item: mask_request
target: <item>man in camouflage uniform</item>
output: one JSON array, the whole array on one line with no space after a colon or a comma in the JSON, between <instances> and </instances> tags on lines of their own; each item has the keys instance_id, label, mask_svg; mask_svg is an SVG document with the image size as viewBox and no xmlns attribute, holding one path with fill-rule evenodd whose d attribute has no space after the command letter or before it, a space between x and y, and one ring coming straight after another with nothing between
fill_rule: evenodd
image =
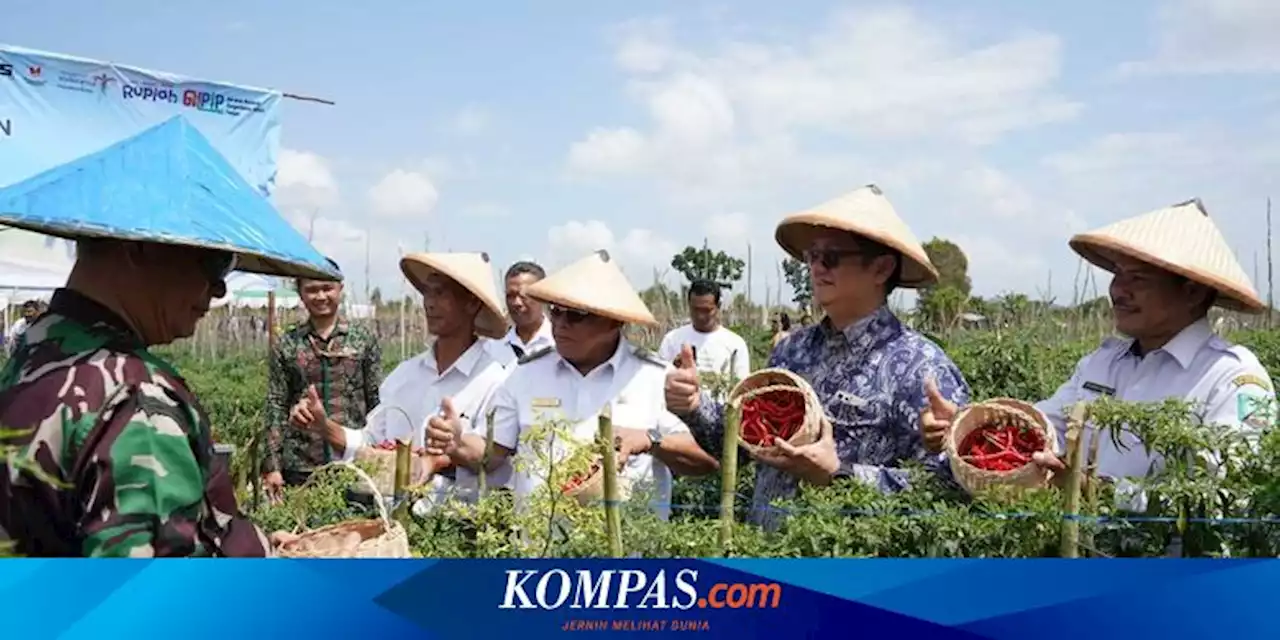
<instances>
[{"instance_id":1,"label":"man in camouflage uniform","mask_svg":"<svg viewBox=\"0 0 1280 640\"><path fill-rule=\"evenodd\" d=\"M265 489L274 496L283 485L295 486L304 482L314 468L334 460L333 452L324 438L306 428L311 421L328 417L352 429L362 429L367 414L378 405L382 368L380 347L374 333L341 319L339 314L343 289L341 282L299 279L296 285L309 319L290 328L279 339L269 362L268 395L265 415L268 443L263 469ZM307 424L294 424L301 429L288 429L290 422L300 422L300 416L290 414L304 395L315 395L324 411L325 416L308 416ZM336 271L339 266L330 259L330 264Z\"/></svg>"},{"instance_id":2,"label":"man in camouflage uniform","mask_svg":"<svg viewBox=\"0 0 1280 640\"><path fill-rule=\"evenodd\" d=\"M228 470L214 457L210 420L180 374L148 348L192 335L212 300L225 294L224 278L234 264L233 254L185 246L98 239L78 242L77 259L66 287L55 292L48 311L26 330L26 339L0 375L0 443L15 454L8 463L0 461L0 540L12 540L17 554L29 556L265 556L271 548L261 531L239 511Z\"/></svg>"}]
</instances>

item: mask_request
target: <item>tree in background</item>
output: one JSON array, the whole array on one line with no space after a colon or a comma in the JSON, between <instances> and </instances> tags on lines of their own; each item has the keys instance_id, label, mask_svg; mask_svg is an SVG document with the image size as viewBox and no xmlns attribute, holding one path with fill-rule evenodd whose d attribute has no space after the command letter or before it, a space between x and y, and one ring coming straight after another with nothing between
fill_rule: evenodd
<instances>
[{"instance_id":1,"label":"tree in background","mask_svg":"<svg viewBox=\"0 0 1280 640\"><path fill-rule=\"evenodd\" d=\"M701 250L690 245L672 258L671 266L682 274L689 281L704 279L719 283L723 288L728 288L741 279L746 265L744 261L721 251L712 251L705 243Z\"/></svg>"},{"instance_id":2,"label":"tree in background","mask_svg":"<svg viewBox=\"0 0 1280 640\"><path fill-rule=\"evenodd\" d=\"M935 237L922 245L929 258L939 273L939 279L937 283L920 291L917 304L917 310L925 321L936 327L951 327L967 309L971 293L971 282L967 273L968 261L964 253L959 246L948 240Z\"/></svg>"},{"instance_id":3,"label":"tree in background","mask_svg":"<svg viewBox=\"0 0 1280 640\"><path fill-rule=\"evenodd\" d=\"M813 296L809 265L793 258L786 258L782 263L784 278L793 291L793 302L803 309L810 309Z\"/></svg>"}]
</instances>

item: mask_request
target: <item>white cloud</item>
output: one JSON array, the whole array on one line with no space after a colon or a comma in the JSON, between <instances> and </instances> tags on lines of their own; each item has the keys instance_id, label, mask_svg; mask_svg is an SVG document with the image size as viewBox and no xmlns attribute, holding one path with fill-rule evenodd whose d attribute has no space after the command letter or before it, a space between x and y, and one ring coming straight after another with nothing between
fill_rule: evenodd
<instances>
[{"instance_id":1,"label":"white cloud","mask_svg":"<svg viewBox=\"0 0 1280 640\"><path fill-rule=\"evenodd\" d=\"M572 145L569 154L569 164L571 169L585 173L593 172L604 173L626 173L643 167L646 140L642 133L630 128L599 128L590 132L585 139Z\"/></svg>"},{"instance_id":2,"label":"white cloud","mask_svg":"<svg viewBox=\"0 0 1280 640\"><path fill-rule=\"evenodd\" d=\"M415 218L424 219L434 208L439 198L439 193L431 179L424 173L396 169L385 176L369 190L370 201L376 214L388 218Z\"/></svg>"},{"instance_id":3,"label":"white cloud","mask_svg":"<svg viewBox=\"0 0 1280 640\"><path fill-rule=\"evenodd\" d=\"M491 123L491 115L486 109L472 104L461 109L455 114L450 122L450 129L455 133L466 136L478 135L487 131Z\"/></svg>"},{"instance_id":4,"label":"white cloud","mask_svg":"<svg viewBox=\"0 0 1280 640\"><path fill-rule=\"evenodd\" d=\"M571 221L553 226L548 230L547 267L552 271L584 257L594 251L603 249L609 252L626 274L634 287L644 289L652 284L656 271L660 278L669 270L670 260L677 250L677 243L649 229L639 228L629 229L619 242L614 232L607 223L599 220Z\"/></svg>"},{"instance_id":5,"label":"white cloud","mask_svg":"<svg viewBox=\"0 0 1280 640\"><path fill-rule=\"evenodd\" d=\"M710 243L718 249L733 252L746 245L751 239L752 223L750 218L747 214L740 212L733 212L729 213L719 213L709 216L705 224L705 231Z\"/></svg>"},{"instance_id":6,"label":"white cloud","mask_svg":"<svg viewBox=\"0 0 1280 640\"><path fill-rule=\"evenodd\" d=\"M990 166L983 166L963 171L960 177L962 188L986 206L980 214L988 214L1001 218L1016 218L1034 214L1036 207L1036 203L1032 195L1006 173Z\"/></svg>"},{"instance_id":7,"label":"white cloud","mask_svg":"<svg viewBox=\"0 0 1280 640\"><path fill-rule=\"evenodd\" d=\"M1146 60L1124 63L1120 68L1121 74L1170 73L1206 74L1219 73L1280 73L1280 39L1276 35L1280 30L1280 4L1272 0L1169 0L1157 12L1154 30L1152 58Z\"/></svg>"},{"instance_id":8,"label":"white cloud","mask_svg":"<svg viewBox=\"0 0 1280 640\"><path fill-rule=\"evenodd\" d=\"M337 204L339 197L338 185L327 160L315 153L284 148L280 152L277 159L276 191L275 200L283 207L327 208Z\"/></svg>"}]
</instances>

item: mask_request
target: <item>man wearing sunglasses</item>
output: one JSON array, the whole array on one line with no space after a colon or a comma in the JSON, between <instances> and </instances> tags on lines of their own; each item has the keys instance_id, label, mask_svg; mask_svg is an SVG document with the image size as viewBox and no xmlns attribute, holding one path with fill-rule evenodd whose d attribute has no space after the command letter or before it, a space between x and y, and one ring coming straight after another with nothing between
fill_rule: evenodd
<instances>
[{"instance_id":1,"label":"man wearing sunglasses","mask_svg":"<svg viewBox=\"0 0 1280 640\"><path fill-rule=\"evenodd\" d=\"M784 251L809 263L814 298L826 315L819 323L797 328L774 348L767 366L787 369L805 378L814 388L832 425L831 434L810 445L795 447L781 441L774 450L760 453L751 519L770 529L778 524L780 514L769 506L772 500L794 496L801 480L823 486L840 476L856 478L890 492L909 485L903 462L918 461L945 476L948 472L942 456L926 452L917 425L918 414L927 404L922 385L926 377L935 379L943 396L965 402L970 392L959 370L938 346L901 323L887 305L888 295L898 287L920 287L936 281L938 275L921 245L878 188L870 185L810 210L784 217L775 234ZM724 405L700 389L691 356L686 352L679 367L666 376L667 406L687 421L709 447L721 441Z\"/></svg>"},{"instance_id":2,"label":"man wearing sunglasses","mask_svg":"<svg viewBox=\"0 0 1280 640\"><path fill-rule=\"evenodd\" d=\"M315 397L323 414L350 428L361 429L366 415L380 403L378 391L382 375L381 350L375 334L359 325L353 325L341 318L343 283L309 279L296 279L295 284L309 319L286 330L277 342L268 363L268 384L265 416L268 444L263 462L264 486L269 495L276 497L283 486L298 486L305 483L313 469L334 460L332 449L318 434L287 426L304 427L315 418L306 407L297 409L301 399ZM328 260L334 270L339 271L338 263Z\"/></svg>"},{"instance_id":3,"label":"man wearing sunglasses","mask_svg":"<svg viewBox=\"0 0 1280 640\"><path fill-rule=\"evenodd\" d=\"M538 458L530 449L545 444L521 442L534 427L556 418L572 424L572 437L580 444L591 443L598 433L598 417L607 405L613 420L619 462L625 464L622 474L636 490L645 487L652 491L650 507L663 519L669 516L673 475L702 475L717 469L717 461L699 447L681 421L665 409L662 377L671 364L630 344L621 334L626 324L658 325L655 319L607 252L601 250L529 287L525 295L548 304L556 347L526 355L493 396L495 451L488 457L491 468L518 454L533 464ZM448 456L458 465L476 469L486 458L483 434L466 432L460 423L445 416L430 419L428 451ZM512 483L518 505L527 504L528 497L544 485L549 469L533 468L515 472ZM553 461L568 453L569 443L552 440L544 445L554 447Z\"/></svg>"}]
</instances>

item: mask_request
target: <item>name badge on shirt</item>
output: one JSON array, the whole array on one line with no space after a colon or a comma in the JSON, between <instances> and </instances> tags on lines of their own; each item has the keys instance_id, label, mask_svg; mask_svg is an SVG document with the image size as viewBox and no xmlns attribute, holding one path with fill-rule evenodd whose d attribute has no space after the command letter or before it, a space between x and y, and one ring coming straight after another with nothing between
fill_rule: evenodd
<instances>
[{"instance_id":1,"label":"name badge on shirt","mask_svg":"<svg viewBox=\"0 0 1280 640\"><path fill-rule=\"evenodd\" d=\"M840 390L834 395L837 402L850 405L856 408L864 406L868 403L866 400L845 390Z\"/></svg>"},{"instance_id":2,"label":"name badge on shirt","mask_svg":"<svg viewBox=\"0 0 1280 640\"><path fill-rule=\"evenodd\" d=\"M1114 396L1116 392L1114 388L1090 381L1083 384L1083 388L1086 390L1110 396Z\"/></svg>"},{"instance_id":3,"label":"name badge on shirt","mask_svg":"<svg viewBox=\"0 0 1280 640\"><path fill-rule=\"evenodd\" d=\"M561 405L561 399L554 397L549 398L533 398L531 403L533 408L559 408Z\"/></svg>"}]
</instances>

